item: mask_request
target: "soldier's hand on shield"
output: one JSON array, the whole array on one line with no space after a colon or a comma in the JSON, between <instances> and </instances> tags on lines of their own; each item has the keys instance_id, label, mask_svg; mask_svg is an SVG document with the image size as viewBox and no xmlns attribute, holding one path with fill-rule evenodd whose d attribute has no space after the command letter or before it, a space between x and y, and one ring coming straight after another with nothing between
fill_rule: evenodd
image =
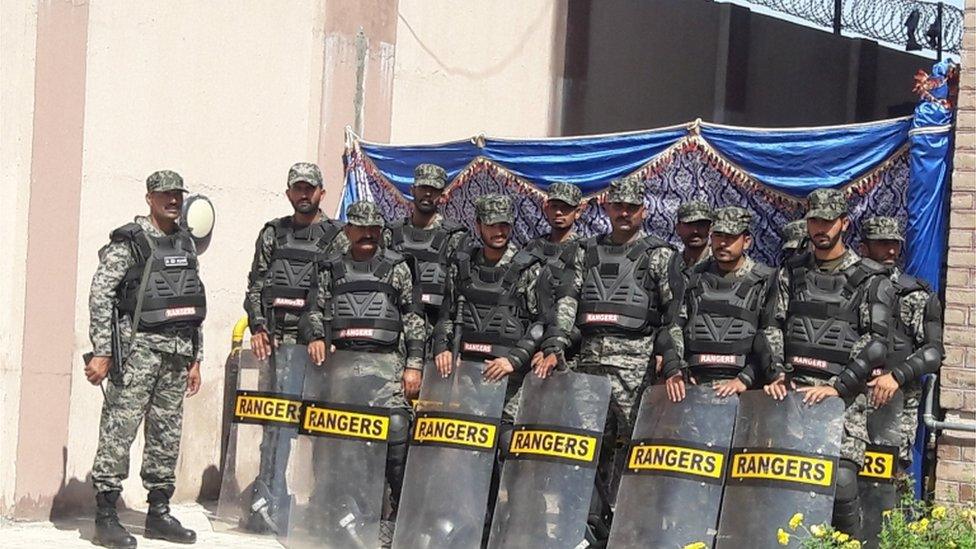
<instances>
[{"instance_id":1,"label":"soldier's hand on shield","mask_svg":"<svg viewBox=\"0 0 976 549\"><path fill-rule=\"evenodd\" d=\"M324 340L318 339L320 340L315 340L309 343L307 348L309 356L313 363L321 366L325 359L325 353L326 349Z\"/></svg>"},{"instance_id":2,"label":"soldier's hand on shield","mask_svg":"<svg viewBox=\"0 0 976 549\"><path fill-rule=\"evenodd\" d=\"M403 384L403 388L406 398L412 400L418 398L422 379L422 371L414 368L405 368L403 374L402 382Z\"/></svg>"},{"instance_id":3,"label":"soldier's hand on shield","mask_svg":"<svg viewBox=\"0 0 976 549\"><path fill-rule=\"evenodd\" d=\"M538 378L545 379L549 376L558 363L559 355L555 353L546 354L536 353L536 356L541 358L537 362L534 356L532 365L533 367L533 371Z\"/></svg>"},{"instance_id":4,"label":"soldier's hand on shield","mask_svg":"<svg viewBox=\"0 0 976 549\"><path fill-rule=\"evenodd\" d=\"M673 402L680 402L685 399L686 394L684 377L683 373L680 372L673 375L666 380L665 383L666 388L669 399Z\"/></svg>"},{"instance_id":5,"label":"soldier's hand on shield","mask_svg":"<svg viewBox=\"0 0 976 549\"><path fill-rule=\"evenodd\" d=\"M85 366L84 372L88 381L94 385L98 385L107 375L113 363L111 356L94 356Z\"/></svg>"},{"instance_id":6,"label":"soldier's hand on shield","mask_svg":"<svg viewBox=\"0 0 976 549\"><path fill-rule=\"evenodd\" d=\"M798 389L799 392L804 393L804 403L809 405L818 404L825 399L831 397L839 396L838 391L833 387L829 385L824 385L822 386L814 386L802 387Z\"/></svg>"},{"instance_id":7,"label":"soldier's hand on shield","mask_svg":"<svg viewBox=\"0 0 976 549\"><path fill-rule=\"evenodd\" d=\"M774 381L764 386L764 392L775 400L784 400L790 389L796 389L795 385L791 381L791 386L787 387L785 374L780 374Z\"/></svg>"},{"instance_id":8,"label":"soldier's hand on shield","mask_svg":"<svg viewBox=\"0 0 976 549\"><path fill-rule=\"evenodd\" d=\"M890 401L899 388L899 384L895 379L892 374L888 373L877 377L868 382L866 386L874 388L871 395L872 405L876 408L882 407Z\"/></svg>"},{"instance_id":9,"label":"soldier's hand on shield","mask_svg":"<svg viewBox=\"0 0 976 549\"><path fill-rule=\"evenodd\" d=\"M259 330L250 337L250 347L253 353L258 360L264 360L269 357L272 343L266 330L258 329Z\"/></svg>"},{"instance_id":10,"label":"soldier's hand on shield","mask_svg":"<svg viewBox=\"0 0 976 549\"><path fill-rule=\"evenodd\" d=\"M742 393L748 389L746 385L742 381L736 378L724 382L715 387L716 397L723 398L736 394Z\"/></svg>"},{"instance_id":11,"label":"soldier's hand on shield","mask_svg":"<svg viewBox=\"0 0 976 549\"><path fill-rule=\"evenodd\" d=\"M188 368L186 396L191 397L198 393L202 384L200 370L200 361L193 361Z\"/></svg>"},{"instance_id":12,"label":"soldier's hand on shield","mask_svg":"<svg viewBox=\"0 0 976 549\"><path fill-rule=\"evenodd\" d=\"M484 379L490 382L499 381L513 372L514 372L514 367L508 358L501 357L489 360L485 360L486 366L483 375Z\"/></svg>"},{"instance_id":13,"label":"soldier's hand on shield","mask_svg":"<svg viewBox=\"0 0 976 549\"><path fill-rule=\"evenodd\" d=\"M442 377L448 377L451 373L453 369L454 363L453 355L451 351L443 351L435 356L435 365Z\"/></svg>"}]
</instances>

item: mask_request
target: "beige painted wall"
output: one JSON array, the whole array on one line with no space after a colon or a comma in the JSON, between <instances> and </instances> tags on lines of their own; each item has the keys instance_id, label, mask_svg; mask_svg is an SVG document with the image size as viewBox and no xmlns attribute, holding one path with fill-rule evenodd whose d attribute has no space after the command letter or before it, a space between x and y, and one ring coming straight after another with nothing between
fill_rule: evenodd
<instances>
[{"instance_id":1,"label":"beige painted wall","mask_svg":"<svg viewBox=\"0 0 976 549\"><path fill-rule=\"evenodd\" d=\"M559 0L475 2L456 0L400 0L396 54L391 141L395 143L422 143L466 138L479 134L516 137L543 136L555 133L554 116L562 68L565 15Z\"/></svg>"},{"instance_id":2,"label":"beige painted wall","mask_svg":"<svg viewBox=\"0 0 976 549\"><path fill-rule=\"evenodd\" d=\"M21 358L24 320L24 297L27 242L27 208L30 190L31 144L33 135L34 71L36 28L36 1L21 1L0 3L0 71L3 81L0 91L0 192L0 240L3 244L3 259L0 263L0 300L5 310L0 316L0 417L6 418L0 425L0 515L4 515L13 501L15 484L14 469L19 422L9 419L18 417L20 400Z\"/></svg>"}]
</instances>

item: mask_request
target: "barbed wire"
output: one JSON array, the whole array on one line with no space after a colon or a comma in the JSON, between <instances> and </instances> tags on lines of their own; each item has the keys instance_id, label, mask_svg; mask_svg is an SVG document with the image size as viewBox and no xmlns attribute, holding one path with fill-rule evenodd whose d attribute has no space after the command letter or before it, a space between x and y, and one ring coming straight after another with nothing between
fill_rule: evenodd
<instances>
[{"instance_id":1,"label":"barbed wire","mask_svg":"<svg viewBox=\"0 0 976 549\"><path fill-rule=\"evenodd\" d=\"M841 27L871 38L905 46L913 42L927 49L936 50L936 45L929 42L927 31L936 23L938 16L938 3L915 0L841 0ZM819 26L833 28L835 0L747 0L753 4L759 5L806 20ZM942 52L959 53L962 41L964 13L960 8L942 3ZM917 17L913 36L909 39L907 22Z\"/></svg>"}]
</instances>

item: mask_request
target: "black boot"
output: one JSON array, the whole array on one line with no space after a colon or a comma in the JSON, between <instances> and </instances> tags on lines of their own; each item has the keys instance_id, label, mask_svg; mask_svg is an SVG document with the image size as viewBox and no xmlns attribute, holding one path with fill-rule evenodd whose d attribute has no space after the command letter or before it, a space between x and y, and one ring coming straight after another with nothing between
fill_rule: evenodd
<instances>
[{"instance_id":1,"label":"black boot","mask_svg":"<svg viewBox=\"0 0 976 549\"><path fill-rule=\"evenodd\" d=\"M159 490L152 490L149 494L149 507L145 524L145 538L150 539L162 539L173 543L192 544L196 542L196 535L194 531L183 527L179 521L170 514L169 501L169 494Z\"/></svg>"},{"instance_id":2,"label":"black boot","mask_svg":"<svg viewBox=\"0 0 976 549\"><path fill-rule=\"evenodd\" d=\"M97 506L95 524L95 533L91 543L101 546L112 548L134 548L138 545L136 540L119 522L116 506L120 493L116 491L111 492L100 492L96 494L96 500Z\"/></svg>"}]
</instances>

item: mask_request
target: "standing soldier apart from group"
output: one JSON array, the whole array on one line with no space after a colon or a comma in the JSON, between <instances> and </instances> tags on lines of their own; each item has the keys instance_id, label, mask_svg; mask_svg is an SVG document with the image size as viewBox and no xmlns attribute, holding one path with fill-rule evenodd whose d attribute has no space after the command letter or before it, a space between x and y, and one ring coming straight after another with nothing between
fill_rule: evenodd
<instances>
[{"instance_id":1,"label":"standing soldier apart from group","mask_svg":"<svg viewBox=\"0 0 976 549\"><path fill-rule=\"evenodd\" d=\"M844 245L843 236L849 225L847 202L841 190L819 189L810 194L806 221L813 250L790 258L780 271L774 317L783 331L785 364L772 364L771 383L764 388L774 398L783 399L792 383L798 386L807 404L817 404L829 397L840 396L847 405L836 486L833 525L856 538L860 536L861 512L856 476L863 462L865 446L868 439L866 416L868 404L864 389L874 370L884 365L894 292L883 265L869 259L863 259ZM894 392L875 388L874 405L884 405ZM780 339L775 336L770 339L775 348Z\"/></svg>"},{"instance_id":2,"label":"standing soldier apart from group","mask_svg":"<svg viewBox=\"0 0 976 549\"><path fill-rule=\"evenodd\" d=\"M99 264L92 281L89 302L92 357L86 361L85 372L88 381L97 385L107 378L96 453L92 473L97 505L94 544L110 547L136 547L136 541L119 522L116 507L124 480L128 475L130 449L140 424L145 420L145 442L141 476L148 493L149 507L145 524L145 537L192 544L197 536L170 514L169 501L174 491L176 466L180 445L184 396L196 395L200 387L200 362L203 352L200 326L207 312L204 288L199 277L195 245L188 232L179 226L185 188L182 178L173 171L158 171L148 177L146 199L150 212L111 232L111 242L99 251Z\"/></svg>"}]
</instances>

